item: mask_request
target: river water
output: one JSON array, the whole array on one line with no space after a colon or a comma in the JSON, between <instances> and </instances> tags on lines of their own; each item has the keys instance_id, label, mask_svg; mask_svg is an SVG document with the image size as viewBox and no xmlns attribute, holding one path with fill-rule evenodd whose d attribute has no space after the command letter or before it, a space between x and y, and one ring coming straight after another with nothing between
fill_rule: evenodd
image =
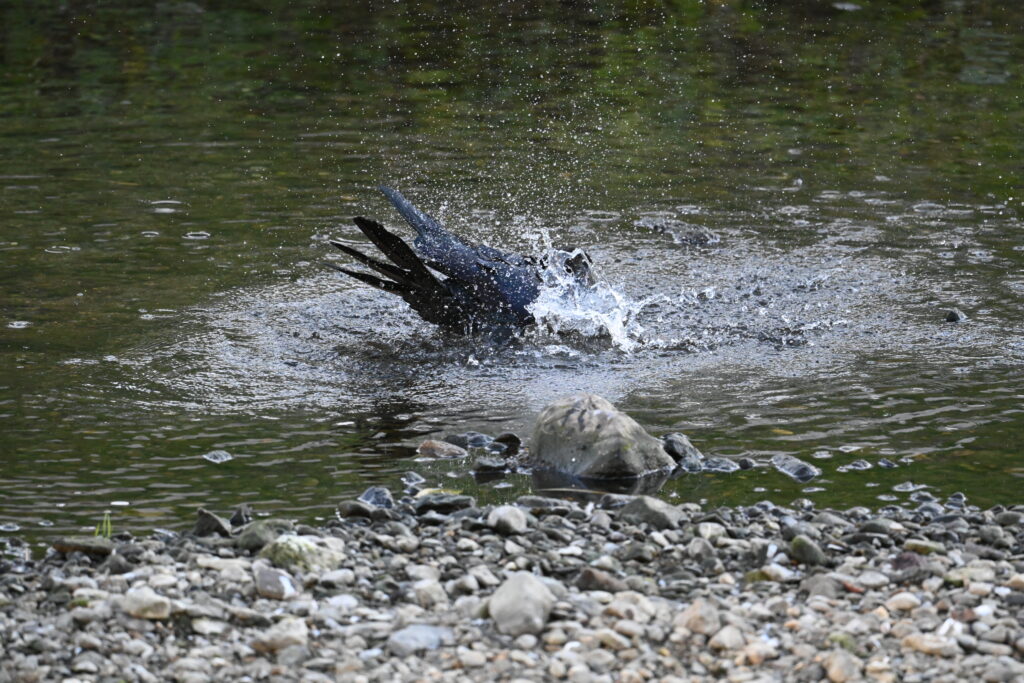
<instances>
[{"instance_id":1,"label":"river water","mask_svg":"<svg viewBox=\"0 0 1024 683\"><path fill-rule=\"evenodd\" d=\"M378 483L399 491L401 474L416 470L433 486L470 492L491 503L533 489L529 475L474 481L468 461L417 462L414 447L425 438L464 431L528 433L545 403L578 390L603 394L656 435L683 430L706 455L752 458L759 466L739 473L690 475L669 481L658 495L714 505L809 499L822 506L909 504L961 493L974 505L1021 502L1024 376L1022 176L1024 9L978 2L886 3L705 3L680 0L670 13L663 3L504 6L352 3L332 14L314 2L267 3L272 12L168 2L144 10L128 2L0 6L0 530L15 542L92 529L109 510L115 531L186 526L200 505L226 514L237 503L309 521L327 519L337 501ZM375 186L389 182L465 238L527 253L551 245L584 248L595 263L602 291L583 303L547 302L545 329L503 346L441 334L388 296L327 270L328 238L361 239L350 217L370 215L409 235ZM791 454L823 469L821 477L800 485L766 465L775 454ZM944 321L953 306L967 314L966 322Z\"/></svg>"}]
</instances>

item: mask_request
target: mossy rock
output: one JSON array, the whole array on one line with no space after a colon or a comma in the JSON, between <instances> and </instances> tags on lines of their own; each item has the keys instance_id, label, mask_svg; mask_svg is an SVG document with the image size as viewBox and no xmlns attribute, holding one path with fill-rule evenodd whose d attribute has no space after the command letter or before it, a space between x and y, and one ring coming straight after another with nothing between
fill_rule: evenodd
<instances>
[{"instance_id":1,"label":"mossy rock","mask_svg":"<svg viewBox=\"0 0 1024 683\"><path fill-rule=\"evenodd\" d=\"M269 543L260 551L259 556L267 559L277 567L290 571L322 571L336 569L342 564L345 559L344 553L337 549L318 542L315 537L301 536L293 534L282 534Z\"/></svg>"}]
</instances>

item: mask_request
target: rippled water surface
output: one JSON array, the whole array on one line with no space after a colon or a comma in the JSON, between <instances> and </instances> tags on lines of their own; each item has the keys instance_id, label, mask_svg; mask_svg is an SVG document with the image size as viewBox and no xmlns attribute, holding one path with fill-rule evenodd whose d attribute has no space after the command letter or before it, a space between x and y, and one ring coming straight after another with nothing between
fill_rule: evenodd
<instances>
[{"instance_id":1,"label":"rippled water surface","mask_svg":"<svg viewBox=\"0 0 1024 683\"><path fill-rule=\"evenodd\" d=\"M466 461L417 462L414 447L426 437L472 430L529 434L537 412L550 400L582 389L608 397L656 435L683 430L706 455L752 457L754 470L673 478L659 495L720 505L806 497L823 506L881 505L964 493L972 504L1021 503L1024 379L1024 244L1022 240L1023 10L969 2L768 6L684 1L670 14L659 4L503 8L353 4L335 15L312 3L290 3L269 14L193 4L0 7L0 522L5 536L30 540L92 527L110 510L115 531L186 526L199 505L226 512L237 502L310 521L327 518L337 500L417 470L434 486L470 491L488 501L504 500L534 487L527 474L476 482ZM330 237L360 241L351 216L368 215L410 234L374 187L387 181L466 238L528 253L554 246L583 248L595 262L602 288L585 301L543 300L544 328L502 347L442 334L391 298L324 268ZM792 454L823 469L822 477L799 485L767 466L775 454ZM964 323L944 322L953 306L968 314Z\"/></svg>"}]
</instances>

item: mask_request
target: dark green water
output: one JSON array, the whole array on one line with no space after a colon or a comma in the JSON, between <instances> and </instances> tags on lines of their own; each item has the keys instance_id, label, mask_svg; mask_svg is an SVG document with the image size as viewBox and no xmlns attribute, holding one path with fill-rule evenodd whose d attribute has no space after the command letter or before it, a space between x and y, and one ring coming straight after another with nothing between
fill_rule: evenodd
<instances>
[{"instance_id":1,"label":"dark green water","mask_svg":"<svg viewBox=\"0 0 1024 683\"><path fill-rule=\"evenodd\" d=\"M501 500L530 488L527 476L478 484L465 474L468 463L415 463L413 449L425 436L470 430L528 434L536 413L551 399L583 389L603 394L657 434L682 429L709 456L794 454L823 468L821 478L802 486L765 467L738 474L691 476L668 483L663 496L730 504L808 497L822 505L905 503L916 485L940 498L962 491L974 505L1020 502L1024 468L1024 245L1021 216L1024 193L1024 10L1007 2L751 3L679 3L457 5L270 3L239 9L232 3L0 3L0 521L9 536L31 539L92 527L110 509L115 529L181 528L201 504L226 513L237 502L311 521L327 517L337 500L415 469L435 484ZM506 248L528 249L544 239L584 247L625 302L647 302L625 351L606 340L540 334L503 350L443 336L387 297L322 269L328 235L356 239L352 215L396 218L373 187L388 181L464 235ZM900 467L843 472L851 461L884 458ZM685 236L698 228L715 232L718 243L693 247ZM943 323L949 305L968 312L966 324ZM233 455L216 465L201 456L219 448Z\"/></svg>"}]
</instances>

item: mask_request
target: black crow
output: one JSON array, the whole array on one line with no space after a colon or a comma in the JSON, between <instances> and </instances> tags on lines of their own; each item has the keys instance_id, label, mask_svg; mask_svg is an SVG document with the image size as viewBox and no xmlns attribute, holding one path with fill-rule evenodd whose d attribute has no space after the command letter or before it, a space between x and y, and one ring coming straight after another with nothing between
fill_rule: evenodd
<instances>
[{"instance_id":1,"label":"black crow","mask_svg":"<svg viewBox=\"0 0 1024 683\"><path fill-rule=\"evenodd\" d=\"M389 261L381 261L338 241L331 239L331 244L378 274L371 274L329 263L330 267L377 288L401 296L424 320L450 330L466 334L497 334L503 336L534 324L535 320L528 307L539 296L543 270L552 260L575 280L583 284L591 284L590 261L585 252L559 252L537 259L506 252L484 245L470 246L446 230L438 221L415 207L396 190L383 186L379 188L417 233L413 243L415 251L404 241L375 221L361 217L352 220Z\"/></svg>"}]
</instances>

